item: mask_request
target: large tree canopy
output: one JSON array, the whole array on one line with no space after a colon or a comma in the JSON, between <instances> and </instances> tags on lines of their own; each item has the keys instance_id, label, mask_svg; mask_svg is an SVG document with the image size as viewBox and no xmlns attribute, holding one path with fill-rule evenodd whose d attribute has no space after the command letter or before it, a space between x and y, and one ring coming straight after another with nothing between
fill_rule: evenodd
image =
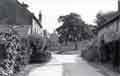
<instances>
[{"instance_id":1,"label":"large tree canopy","mask_svg":"<svg viewBox=\"0 0 120 76\"><path fill-rule=\"evenodd\" d=\"M89 33L90 33L88 26L87 28L87 24L84 24L86 23L82 20L81 16L75 13L71 13L70 14L63 16L61 16L58 18L58 22L62 22L62 25L58 28L56 29L59 35L61 40L64 41L75 41L79 40L86 39L91 36L90 35Z\"/></svg>"}]
</instances>

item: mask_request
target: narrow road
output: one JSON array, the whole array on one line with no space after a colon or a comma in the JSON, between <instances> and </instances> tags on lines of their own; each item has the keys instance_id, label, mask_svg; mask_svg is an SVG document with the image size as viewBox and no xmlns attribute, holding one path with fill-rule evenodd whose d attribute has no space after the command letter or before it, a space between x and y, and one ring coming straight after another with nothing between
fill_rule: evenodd
<instances>
[{"instance_id":1,"label":"narrow road","mask_svg":"<svg viewBox=\"0 0 120 76\"><path fill-rule=\"evenodd\" d=\"M104 75L100 73L98 69L95 68L90 65L85 61L81 58L76 55L63 55L53 54L52 57L51 61L49 63L41 65L37 64L29 65L25 68L28 70L30 70L23 76L104 76Z\"/></svg>"}]
</instances>

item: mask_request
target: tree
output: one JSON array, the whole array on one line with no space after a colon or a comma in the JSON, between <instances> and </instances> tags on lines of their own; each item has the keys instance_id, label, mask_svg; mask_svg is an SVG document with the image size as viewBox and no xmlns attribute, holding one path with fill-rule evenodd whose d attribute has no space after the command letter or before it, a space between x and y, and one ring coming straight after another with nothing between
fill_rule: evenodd
<instances>
[{"instance_id":1,"label":"tree","mask_svg":"<svg viewBox=\"0 0 120 76\"><path fill-rule=\"evenodd\" d=\"M59 35L59 39L62 41L63 41L67 44L68 41L73 41L75 45L76 46L74 46L76 50L78 48L77 43L77 41L84 40L82 39L86 39L91 36L89 35L88 31L89 29L88 28L86 23L85 25L85 23L81 18L81 16L75 13L71 13L69 14L64 16L60 16L58 19L58 22L62 22L62 25L58 28L56 29Z\"/></svg>"},{"instance_id":2,"label":"tree","mask_svg":"<svg viewBox=\"0 0 120 76\"><path fill-rule=\"evenodd\" d=\"M115 16L117 12L114 12L113 11L106 13L98 12L98 14L96 16L96 21L95 19L96 24L100 26L110 19Z\"/></svg>"}]
</instances>

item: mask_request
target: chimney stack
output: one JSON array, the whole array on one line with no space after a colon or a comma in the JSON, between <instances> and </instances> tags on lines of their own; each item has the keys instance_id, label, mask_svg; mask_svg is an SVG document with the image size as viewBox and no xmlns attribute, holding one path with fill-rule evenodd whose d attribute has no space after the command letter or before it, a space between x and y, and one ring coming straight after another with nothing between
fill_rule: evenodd
<instances>
[{"instance_id":1,"label":"chimney stack","mask_svg":"<svg viewBox=\"0 0 120 76\"><path fill-rule=\"evenodd\" d=\"M29 7L27 3L26 5L24 2L20 5L22 5L22 7L27 8Z\"/></svg>"},{"instance_id":2,"label":"chimney stack","mask_svg":"<svg viewBox=\"0 0 120 76\"><path fill-rule=\"evenodd\" d=\"M120 0L118 0L118 11L120 11Z\"/></svg>"},{"instance_id":3,"label":"chimney stack","mask_svg":"<svg viewBox=\"0 0 120 76\"><path fill-rule=\"evenodd\" d=\"M42 14L40 10L39 15L39 21L41 24L42 18Z\"/></svg>"}]
</instances>

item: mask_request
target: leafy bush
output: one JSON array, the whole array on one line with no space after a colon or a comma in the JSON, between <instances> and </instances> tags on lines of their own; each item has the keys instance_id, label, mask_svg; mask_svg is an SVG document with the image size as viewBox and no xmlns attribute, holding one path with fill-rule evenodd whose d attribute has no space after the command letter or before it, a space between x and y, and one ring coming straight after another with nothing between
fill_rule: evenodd
<instances>
[{"instance_id":1,"label":"leafy bush","mask_svg":"<svg viewBox=\"0 0 120 76\"><path fill-rule=\"evenodd\" d=\"M98 61L99 59L99 54L97 50L98 50L97 47L92 46L92 47L89 48L84 50L82 53L82 58L83 56L86 60L91 61Z\"/></svg>"},{"instance_id":2,"label":"leafy bush","mask_svg":"<svg viewBox=\"0 0 120 76\"><path fill-rule=\"evenodd\" d=\"M42 47L43 42L43 38L41 37L39 37L31 35L29 37L28 35L28 39L27 37L29 43L29 47L33 49L35 53L36 52L40 51L40 50Z\"/></svg>"},{"instance_id":3,"label":"leafy bush","mask_svg":"<svg viewBox=\"0 0 120 76\"><path fill-rule=\"evenodd\" d=\"M5 76L13 76L14 74L19 72L21 68L22 67L27 64L29 59L28 57L30 56L31 50L30 51L27 44L27 40L19 37L17 35L10 33L0 33L0 50L4 52L1 52L6 56L2 57L1 56L0 71L0 75Z\"/></svg>"},{"instance_id":4,"label":"leafy bush","mask_svg":"<svg viewBox=\"0 0 120 76\"><path fill-rule=\"evenodd\" d=\"M43 41L42 38L33 36L23 37L21 37L15 34L11 33L2 33L4 32L0 33L0 63L1 61L0 66L0 76L13 76L18 73L19 73L19 72L22 68L23 67L28 64L30 60L32 59L30 58L35 56L35 58L32 58L33 59L41 59L46 61L49 60L50 56L51 58L51 54L48 52L41 52L41 50L40 50L42 46Z\"/></svg>"},{"instance_id":5,"label":"leafy bush","mask_svg":"<svg viewBox=\"0 0 120 76\"><path fill-rule=\"evenodd\" d=\"M29 36L29 40L30 48L33 50L30 60L31 58L30 63L39 63L48 61L51 57L51 56L50 52L46 51L46 49L42 50L41 50L43 42L43 38L42 37L34 36L30 35L32 36ZM47 44L45 48L46 48L50 47L48 45L48 41Z\"/></svg>"},{"instance_id":6,"label":"leafy bush","mask_svg":"<svg viewBox=\"0 0 120 76\"><path fill-rule=\"evenodd\" d=\"M88 46L83 50L82 51L81 56L85 59L89 61L99 61L100 57L100 51L99 51L97 46L95 46L97 45L93 43L97 41L95 40L93 40L89 46Z\"/></svg>"}]
</instances>

